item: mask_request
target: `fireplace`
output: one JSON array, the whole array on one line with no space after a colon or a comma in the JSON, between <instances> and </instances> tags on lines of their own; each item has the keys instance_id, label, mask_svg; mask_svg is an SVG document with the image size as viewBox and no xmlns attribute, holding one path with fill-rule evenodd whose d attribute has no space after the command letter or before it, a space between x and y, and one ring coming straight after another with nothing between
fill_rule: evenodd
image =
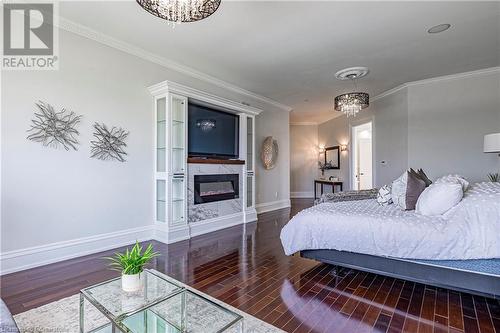
<instances>
[{"instance_id":1,"label":"fireplace","mask_svg":"<svg viewBox=\"0 0 500 333\"><path fill-rule=\"evenodd\" d=\"M217 174L215 175L194 175L194 205L199 204L234 199L239 198L239 174Z\"/></svg>"}]
</instances>

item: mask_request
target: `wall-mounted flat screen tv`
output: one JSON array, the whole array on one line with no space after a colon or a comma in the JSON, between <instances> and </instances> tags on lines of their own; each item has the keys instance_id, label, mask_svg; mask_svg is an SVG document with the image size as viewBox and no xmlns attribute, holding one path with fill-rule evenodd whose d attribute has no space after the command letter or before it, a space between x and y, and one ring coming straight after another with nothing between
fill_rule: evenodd
<instances>
[{"instance_id":1,"label":"wall-mounted flat screen tv","mask_svg":"<svg viewBox=\"0 0 500 333\"><path fill-rule=\"evenodd\" d=\"M239 156L239 117L238 115L214 109L207 106L192 103L188 103L188 153L190 157L209 157L225 159L237 159Z\"/></svg>"}]
</instances>

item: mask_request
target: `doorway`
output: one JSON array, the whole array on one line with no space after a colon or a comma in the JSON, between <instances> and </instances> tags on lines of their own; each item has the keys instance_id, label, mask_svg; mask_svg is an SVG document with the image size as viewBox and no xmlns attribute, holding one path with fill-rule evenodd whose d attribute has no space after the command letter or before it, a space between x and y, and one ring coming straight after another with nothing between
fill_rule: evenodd
<instances>
[{"instance_id":1,"label":"doorway","mask_svg":"<svg viewBox=\"0 0 500 333\"><path fill-rule=\"evenodd\" d=\"M359 125L353 126L351 132L352 162L351 183L354 190L361 190L373 188L373 172L372 168L373 154L373 139L372 121Z\"/></svg>"}]
</instances>

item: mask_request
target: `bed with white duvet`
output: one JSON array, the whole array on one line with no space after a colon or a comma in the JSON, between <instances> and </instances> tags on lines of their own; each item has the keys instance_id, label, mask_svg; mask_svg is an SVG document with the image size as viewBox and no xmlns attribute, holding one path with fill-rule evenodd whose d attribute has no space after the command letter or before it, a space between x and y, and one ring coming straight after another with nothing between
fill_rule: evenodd
<instances>
[{"instance_id":1,"label":"bed with white duvet","mask_svg":"<svg viewBox=\"0 0 500 333\"><path fill-rule=\"evenodd\" d=\"M380 206L375 199L330 203L323 203L302 211L295 216L291 220L281 231L281 239L285 253L289 255L305 250L336 250L387 257L409 259L446 260L460 260L500 258L500 183L478 183L472 185L466 192L461 202L443 215L437 216L424 216L412 211L403 211L395 205Z\"/></svg>"}]
</instances>

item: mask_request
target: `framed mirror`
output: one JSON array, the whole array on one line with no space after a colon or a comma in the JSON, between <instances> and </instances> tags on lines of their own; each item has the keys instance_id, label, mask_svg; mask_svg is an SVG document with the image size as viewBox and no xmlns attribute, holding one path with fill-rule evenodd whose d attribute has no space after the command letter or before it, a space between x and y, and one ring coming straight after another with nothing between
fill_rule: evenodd
<instances>
[{"instance_id":1,"label":"framed mirror","mask_svg":"<svg viewBox=\"0 0 500 333\"><path fill-rule=\"evenodd\" d=\"M340 147L338 146L332 146L334 147L329 147L325 148L324 156L324 160L325 166L328 162L329 166L325 169L340 169Z\"/></svg>"}]
</instances>

